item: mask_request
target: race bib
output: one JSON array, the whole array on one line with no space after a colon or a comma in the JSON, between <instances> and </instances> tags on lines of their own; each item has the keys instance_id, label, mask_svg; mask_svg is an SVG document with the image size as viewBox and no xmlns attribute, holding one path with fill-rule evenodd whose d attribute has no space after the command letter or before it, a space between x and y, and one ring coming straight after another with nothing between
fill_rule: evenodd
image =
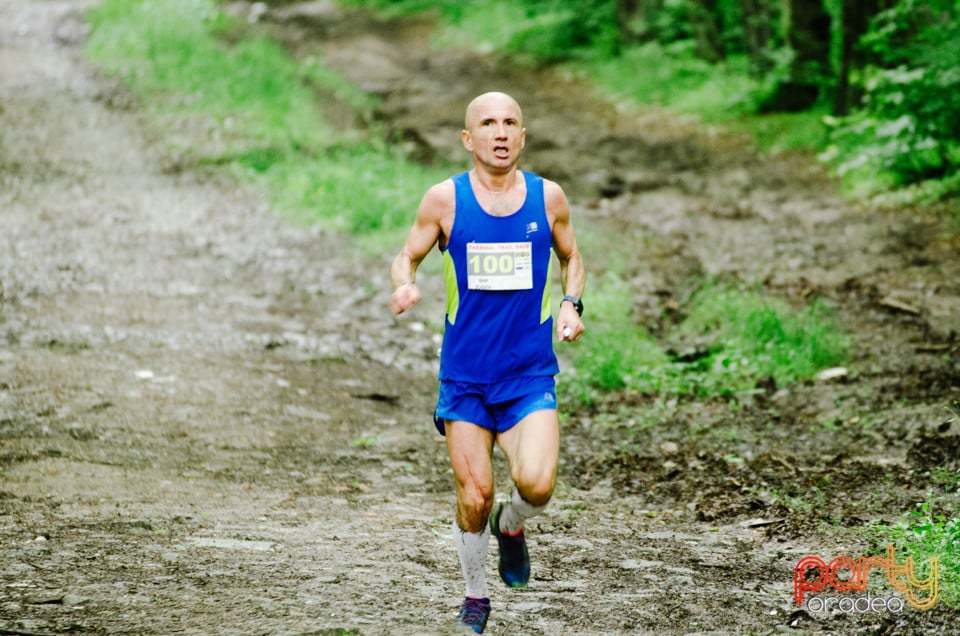
<instances>
[{"instance_id":1,"label":"race bib","mask_svg":"<svg viewBox=\"0 0 960 636\"><path fill-rule=\"evenodd\" d=\"M467 268L468 288L472 290L492 290L490 291L532 289L532 242L498 243L479 243L473 242L467 244Z\"/></svg>"}]
</instances>

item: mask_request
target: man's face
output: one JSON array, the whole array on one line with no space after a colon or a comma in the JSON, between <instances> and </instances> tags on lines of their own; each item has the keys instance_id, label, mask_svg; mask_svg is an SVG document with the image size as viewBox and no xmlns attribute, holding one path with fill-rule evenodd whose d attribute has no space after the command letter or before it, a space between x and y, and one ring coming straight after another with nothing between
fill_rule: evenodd
<instances>
[{"instance_id":1,"label":"man's face","mask_svg":"<svg viewBox=\"0 0 960 636\"><path fill-rule=\"evenodd\" d=\"M462 139L465 147L474 154L476 160L494 172L505 172L517 165L525 140L525 130L522 126L522 114L519 107L513 99L505 95L489 94L480 97L471 104L467 112L466 123L467 127L462 133Z\"/></svg>"}]
</instances>

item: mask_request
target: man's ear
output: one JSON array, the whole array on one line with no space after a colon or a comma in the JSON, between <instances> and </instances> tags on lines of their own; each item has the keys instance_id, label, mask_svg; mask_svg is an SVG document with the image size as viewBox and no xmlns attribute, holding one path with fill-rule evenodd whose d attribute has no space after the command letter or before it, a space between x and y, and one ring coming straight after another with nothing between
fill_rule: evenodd
<instances>
[{"instance_id":1,"label":"man's ear","mask_svg":"<svg viewBox=\"0 0 960 636\"><path fill-rule=\"evenodd\" d=\"M469 130L465 129L461 131L461 139L464 146L468 151L473 151L472 136Z\"/></svg>"},{"instance_id":2,"label":"man's ear","mask_svg":"<svg viewBox=\"0 0 960 636\"><path fill-rule=\"evenodd\" d=\"M521 148L522 150L525 146L525 141L526 129L522 127L521 132Z\"/></svg>"}]
</instances>

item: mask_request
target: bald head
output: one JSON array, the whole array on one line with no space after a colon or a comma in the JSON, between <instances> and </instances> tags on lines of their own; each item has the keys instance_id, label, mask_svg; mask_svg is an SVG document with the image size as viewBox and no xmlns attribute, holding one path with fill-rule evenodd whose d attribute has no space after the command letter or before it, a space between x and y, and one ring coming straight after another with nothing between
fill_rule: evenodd
<instances>
[{"instance_id":1,"label":"bald head","mask_svg":"<svg viewBox=\"0 0 960 636\"><path fill-rule=\"evenodd\" d=\"M512 97L506 93L493 91L482 94L474 98L467 107L465 115L465 120L464 125L467 130L471 130L475 125L480 112L491 107L500 108L511 108L515 109L517 118L522 128L522 111L517 101Z\"/></svg>"}]
</instances>

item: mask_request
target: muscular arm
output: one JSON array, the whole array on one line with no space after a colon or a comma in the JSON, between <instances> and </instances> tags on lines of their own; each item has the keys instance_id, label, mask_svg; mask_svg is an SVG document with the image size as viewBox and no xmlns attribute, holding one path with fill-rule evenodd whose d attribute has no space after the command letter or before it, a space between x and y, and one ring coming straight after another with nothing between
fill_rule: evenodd
<instances>
[{"instance_id":1,"label":"muscular arm","mask_svg":"<svg viewBox=\"0 0 960 636\"><path fill-rule=\"evenodd\" d=\"M545 181L545 199L548 217L552 224L552 234L555 252L559 260L561 283L564 295L582 296L586 280L585 268L578 248L567 199L562 189L556 183ZM560 340L576 340L583 334L584 326L571 302L561 303L556 328ZM568 327L572 330L570 337L563 337L563 330Z\"/></svg>"},{"instance_id":2,"label":"muscular arm","mask_svg":"<svg viewBox=\"0 0 960 636\"><path fill-rule=\"evenodd\" d=\"M421 299L421 294L415 284L416 272L419 265L444 233L444 221L449 215L453 199L452 182L446 181L432 187L423 197L417 211L416 218L401 250L393 261L390 272L391 281L394 287L389 304L390 310L395 314L400 314L408 310Z\"/></svg>"}]
</instances>

